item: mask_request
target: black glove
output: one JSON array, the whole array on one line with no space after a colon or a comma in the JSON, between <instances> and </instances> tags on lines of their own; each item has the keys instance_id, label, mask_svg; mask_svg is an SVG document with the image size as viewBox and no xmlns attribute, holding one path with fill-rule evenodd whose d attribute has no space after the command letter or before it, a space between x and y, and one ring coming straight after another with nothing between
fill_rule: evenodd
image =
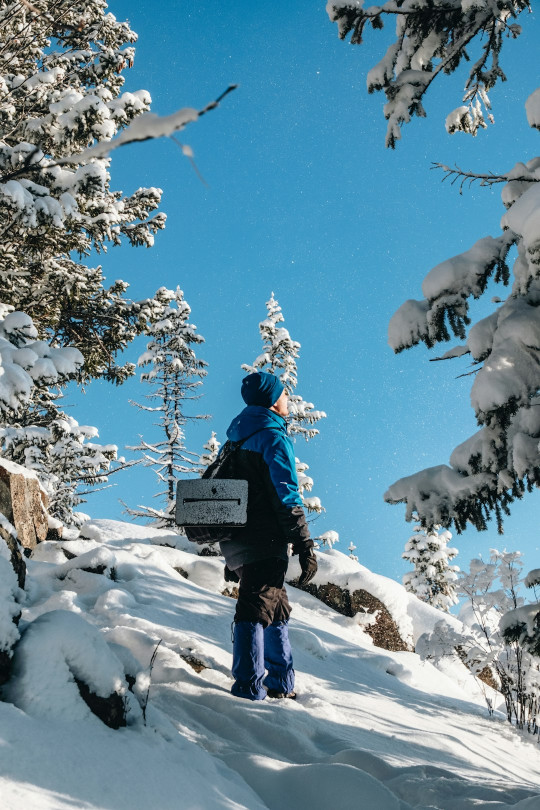
<instances>
[{"instance_id":1,"label":"black glove","mask_svg":"<svg viewBox=\"0 0 540 810\"><path fill-rule=\"evenodd\" d=\"M238 575L235 570L231 570L227 565L225 565L224 574L224 578L226 582L233 582L237 583L240 581Z\"/></svg>"},{"instance_id":2,"label":"black glove","mask_svg":"<svg viewBox=\"0 0 540 810\"><path fill-rule=\"evenodd\" d=\"M318 566L316 556L312 546L299 551L299 560L301 568L301 575L298 581L298 587L302 587L310 582L316 574Z\"/></svg>"}]
</instances>

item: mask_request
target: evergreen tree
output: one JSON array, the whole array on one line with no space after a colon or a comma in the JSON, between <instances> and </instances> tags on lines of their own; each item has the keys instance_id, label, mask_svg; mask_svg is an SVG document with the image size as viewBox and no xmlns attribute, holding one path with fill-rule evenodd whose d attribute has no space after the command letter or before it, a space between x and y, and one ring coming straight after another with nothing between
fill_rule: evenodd
<instances>
[{"instance_id":1,"label":"evergreen tree","mask_svg":"<svg viewBox=\"0 0 540 810\"><path fill-rule=\"evenodd\" d=\"M439 531L439 526L427 531L417 525L415 532L407 542L402 557L411 563L414 568L413 572L406 573L403 577L403 584L406 589L423 601L446 612L458 601L456 593L456 584L459 568L449 563L458 553L457 549L447 546L452 536L447 530Z\"/></svg>"},{"instance_id":2,"label":"evergreen tree","mask_svg":"<svg viewBox=\"0 0 540 810\"><path fill-rule=\"evenodd\" d=\"M429 348L454 336L463 342L436 359L448 359L470 354L473 359L471 401L479 428L475 434L455 448L450 458L450 464L429 468L397 481L388 490L384 498L391 503L407 502L407 520L419 519L427 529L437 524L448 527L453 523L459 533L470 523L480 530L485 529L489 518L494 514L501 533L503 517L513 500L540 484L540 308L540 158L534 158L526 163L519 163L505 175L477 174L446 170L463 181L477 179L484 185L503 183L502 198L506 211L501 219L502 234L481 238L467 251L443 262L431 270L422 283L423 300L407 300L394 315L389 326L389 341L396 353L423 341ZM493 297L493 312L469 328L469 299L483 296L491 279L504 286L512 284L508 298ZM540 130L540 89L527 99L526 109L529 125ZM512 269L507 261L511 247L515 250Z\"/></svg>"},{"instance_id":3,"label":"evergreen tree","mask_svg":"<svg viewBox=\"0 0 540 810\"><path fill-rule=\"evenodd\" d=\"M203 469L205 469L209 466L216 460L221 444L217 439L216 434L213 430L208 441L204 444L203 448L206 452L202 454L200 459Z\"/></svg>"},{"instance_id":4,"label":"evergreen tree","mask_svg":"<svg viewBox=\"0 0 540 810\"><path fill-rule=\"evenodd\" d=\"M152 468L158 479L159 488L155 495L162 503L161 509L142 505L136 509L128 508L129 514L152 519L159 527L174 528L174 519L176 483L180 475L198 472L200 468L200 455L186 449L184 427L188 421L209 418L203 415L189 415L185 413L186 403L191 403L199 398L198 390L206 373L207 364L196 356L194 348L204 342L204 338L198 334L194 325L189 322L191 311L179 287L174 291L161 287L156 294L156 300L161 308L158 316L147 329L150 339L146 351L138 360L139 366L149 366L149 370L141 374L141 380L151 386L152 392L145 397L157 405L151 406L132 403L141 410L159 415L158 425L161 438L153 443L141 438L140 444L130 449L138 453L144 466Z\"/></svg>"},{"instance_id":5,"label":"evergreen tree","mask_svg":"<svg viewBox=\"0 0 540 810\"><path fill-rule=\"evenodd\" d=\"M69 380L78 378L83 364L83 357L79 351L70 347L58 348L38 339L38 333L31 319L24 313L14 311L12 307L0 303L0 452L2 456L35 471L49 498L49 513L69 526L81 523L73 509L82 502L81 487L93 486L106 481L111 462L116 459L116 447L112 445L104 446L87 441L97 436L96 428L78 425L76 420L62 412L58 406L62 388Z\"/></svg>"},{"instance_id":6,"label":"evergreen tree","mask_svg":"<svg viewBox=\"0 0 540 810\"><path fill-rule=\"evenodd\" d=\"M279 324L284 323L284 316L273 292L270 299L266 304L268 316L258 325L263 344L263 352L256 359L252 365L243 364L242 369L248 373L263 371L276 375L284 385L289 397L289 410L288 429L291 436L302 436L307 442L320 432L315 426L317 422L326 417L326 413L315 410L313 404L304 400L296 391L298 382L297 363L301 346L299 342L292 340L287 329ZM299 484L299 490L305 507L310 511L321 513L323 509L319 497L305 496L304 492L311 492L313 485L313 479L305 474L309 466L296 458L296 467Z\"/></svg>"},{"instance_id":7,"label":"evergreen tree","mask_svg":"<svg viewBox=\"0 0 540 810\"><path fill-rule=\"evenodd\" d=\"M83 502L87 489L108 482L108 474L122 467L111 468L111 463L117 459L117 447L113 445L103 445L90 441L98 436L96 427L79 425L77 421L57 408L55 402L50 402L45 425L39 427L40 407L37 403L20 423L0 429L0 447L1 455L35 472L49 499L48 508L49 513L68 527L81 527L84 517L74 510ZM34 422L24 427L26 421ZM55 411L52 419L50 410Z\"/></svg>"},{"instance_id":8,"label":"evergreen tree","mask_svg":"<svg viewBox=\"0 0 540 810\"><path fill-rule=\"evenodd\" d=\"M0 260L0 283L3 301L30 315L41 337L52 340L54 345L75 345L85 357L84 377L102 376L119 383L134 371L132 364L117 365L115 357L143 327L152 307L150 301L132 302L124 296L128 285L120 280L106 288L101 267L88 267L83 260L92 250L103 252L126 239L132 245L152 246L155 233L165 225L165 215L156 212L162 192L157 188L140 188L128 197L110 188L109 158L82 155L90 144L108 140L150 106L150 96L146 91L122 92L124 70L133 63L135 32L108 12L105 0L36 0L32 3L0 2L0 227L3 239Z\"/></svg>"},{"instance_id":9,"label":"evergreen tree","mask_svg":"<svg viewBox=\"0 0 540 810\"><path fill-rule=\"evenodd\" d=\"M528 0L500 0L496 3L484 2L460 2L456 0L415 0L414 4L405 4L389 0L379 5L366 6L352 0L329 0L327 7L330 20L337 23L340 38L344 40L351 31L351 43L361 45L368 23L375 29L382 29L386 19L395 22L396 39L390 45L383 59L369 71L367 78L368 92L384 90L387 100L383 112L388 122L386 144L393 148L400 137L400 127L414 116L425 117L423 97L438 75L453 73L464 61L470 65L462 104L447 115L446 124L447 132L463 131L475 135L480 127L486 127L486 119L493 121L488 93L498 81L507 80L499 61L504 39L519 37L522 28L515 21L524 10L531 10ZM478 57L471 60L469 49L480 43Z\"/></svg>"}]
</instances>

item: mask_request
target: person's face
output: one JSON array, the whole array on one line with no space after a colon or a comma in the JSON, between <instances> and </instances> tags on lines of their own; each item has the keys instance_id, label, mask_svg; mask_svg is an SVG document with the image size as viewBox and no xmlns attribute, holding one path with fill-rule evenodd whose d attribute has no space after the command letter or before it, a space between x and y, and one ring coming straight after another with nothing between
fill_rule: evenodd
<instances>
[{"instance_id":1,"label":"person's face","mask_svg":"<svg viewBox=\"0 0 540 810\"><path fill-rule=\"evenodd\" d=\"M271 410L284 417L288 416L288 395L286 390L284 389L278 400L276 402L272 407Z\"/></svg>"}]
</instances>

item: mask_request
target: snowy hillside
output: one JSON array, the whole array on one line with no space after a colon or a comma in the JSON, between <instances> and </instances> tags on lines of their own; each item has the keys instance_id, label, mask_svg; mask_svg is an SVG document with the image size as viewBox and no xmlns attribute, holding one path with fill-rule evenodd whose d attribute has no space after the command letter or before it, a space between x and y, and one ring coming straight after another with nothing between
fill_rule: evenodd
<instances>
[{"instance_id":1,"label":"snowy hillside","mask_svg":"<svg viewBox=\"0 0 540 810\"><path fill-rule=\"evenodd\" d=\"M532 737L515 732L501 715L489 719L478 684L460 664L437 669L408 652L390 653L374 647L358 620L341 616L308 594L289 587L293 612L291 628L299 700L250 702L230 696L231 628L235 602L221 593L225 586L221 558L196 556L191 550L160 545L178 540L162 531L111 521L95 521L83 527L84 539L39 545L28 565L27 599L20 627L44 615L33 627L33 649L41 643L51 652L37 663L21 643L16 658L17 686L5 695L16 703L0 703L0 792L2 810L63 810L76 807L88 810L241 810L295 810L304 807L314 810L404 810L426 808L461 810L480 807L540 810L540 752ZM123 679L123 670L137 677L134 689L143 703L148 687L148 665L161 638L152 672L145 727L139 702L131 695L127 727L114 732L93 716L76 692L71 672L91 668L96 683ZM411 599L402 589L333 551L323 556L321 570L343 567L342 577L379 588L379 598L391 600L393 615L411 637L429 623L429 609L406 613ZM74 613L100 630L100 636L87 635Z\"/></svg>"}]
</instances>

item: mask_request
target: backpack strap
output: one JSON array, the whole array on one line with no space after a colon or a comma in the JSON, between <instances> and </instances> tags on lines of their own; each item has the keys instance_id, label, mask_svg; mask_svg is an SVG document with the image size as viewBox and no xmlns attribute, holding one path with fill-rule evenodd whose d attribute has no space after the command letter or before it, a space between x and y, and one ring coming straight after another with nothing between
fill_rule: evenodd
<instances>
[{"instance_id":1,"label":"backpack strap","mask_svg":"<svg viewBox=\"0 0 540 810\"><path fill-rule=\"evenodd\" d=\"M249 439L256 434L265 430L276 430L275 428L267 427L258 429L242 439L235 442L228 440L223 446L219 454L215 460L203 473L201 477L207 479L218 477L220 472L227 463L229 463L235 452Z\"/></svg>"}]
</instances>

